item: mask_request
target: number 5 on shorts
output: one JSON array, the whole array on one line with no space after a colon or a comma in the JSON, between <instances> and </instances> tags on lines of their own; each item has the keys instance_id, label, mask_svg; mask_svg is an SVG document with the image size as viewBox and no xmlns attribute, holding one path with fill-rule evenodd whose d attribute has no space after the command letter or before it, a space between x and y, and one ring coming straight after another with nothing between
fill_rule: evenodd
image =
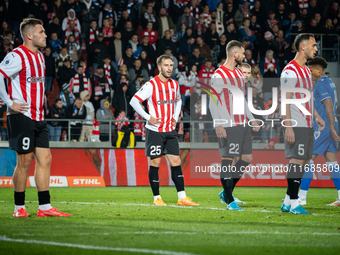
<instances>
[{"instance_id":1,"label":"number 5 on shorts","mask_svg":"<svg viewBox=\"0 0 340 255\"><path fill-rule=\"evenodd\" d=\"M298 147L298 154L301 156L303 156L305 151L304 148L304 144L299 144Z\"/></svg>"},{"instance_id":2,"label":"number 5 on shorts","mask_svg":"<svg viewBox=\"0 0 340 255\"><path fill-rule=\"evenodd\" d=\"M23 150L28 150L30 146L30 138L28 137L24 137L22 141L23 146L22 147Z\"/></svg>"},{"instance_id":3,"label":"number 5 on shorts","mask_svg":"<svg viewBox=\"0 0 340 255\"><path fill-rule=\"evenodd\" d=\"M161 155L161 147L160 145L158 146L151 146L150 149L151 149L150 154L152 156Z\"/></svg>"}]
</instances>

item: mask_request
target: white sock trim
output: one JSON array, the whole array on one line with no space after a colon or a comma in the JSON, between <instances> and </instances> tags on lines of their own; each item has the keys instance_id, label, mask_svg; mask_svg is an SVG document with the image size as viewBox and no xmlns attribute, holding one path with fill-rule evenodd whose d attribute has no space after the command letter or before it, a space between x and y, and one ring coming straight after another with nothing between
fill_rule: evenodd
<instances>
[{"instance_id":1,"label":"white sock trim","mask_svg":"<svg viewBox=\"0 0 340 255\"><path fill-rule=\"evenodd\" d=\"M183 199L187 196L186 195L185 191L182 191L178 192L178 197L179 199Z\"/></svg>"},{"instance_id":2,"label":"white sock trim","mask_svg":"<svg viewBox=\"0 0 340 255\"><path fill-rule=\"evenodd\" d=\"M159 198L161 198L161 196L159 195L155 196L154 197L154 201L155 201Z\"/></svg>"},{"instance_id":3,"label":"white sock trim","mask_svg":"<svg viewBox=\"0 0 340 255\"><path fill-rule=\"evenodd\" d=\"M305 190L302 190L300 189L298 196L300 199L306 199L307 193L309 191Z\"/></svg>"},{"instance_id":4,"label":"white sock trim","mask_svg":"<svg viewBox=\"0 0 340 255\"><path fill-rule=\"evenodd\" d=\"M291 205L291 203L290 196L286 194L284 201L284 204L287 205Z\"/></svg>"},{"instance_id":5,"label":"white sock trim","mask_svg":"<svg viewBox=\"0 0 340 255\"><path fill-rule=\"evenodd\" d=\"M25 209L25 205L15 205L15 211L19 210L21 208Z\"/></svg>"},{"instance_id":6,"label":"white sock trim","mask_svg":"<svg viewBox=\"0 0 340 255\"><path fill-rule=\"evenodd\" d=\"M293 199L289 200L291 201L291 209L295 209L298 205L299 207L299 204L298 199Z\"/></svg>"},{"instance_id":7,"label":"white sock trim","mask_svg":"<svg viewBox=\"0 0 340 255\"><path fill-rule=\"evenodd\" d=\"M46 204L39 205L39 210L47 210L52 209L52 207L50 203Z\"/></svg>"}]
</instances>

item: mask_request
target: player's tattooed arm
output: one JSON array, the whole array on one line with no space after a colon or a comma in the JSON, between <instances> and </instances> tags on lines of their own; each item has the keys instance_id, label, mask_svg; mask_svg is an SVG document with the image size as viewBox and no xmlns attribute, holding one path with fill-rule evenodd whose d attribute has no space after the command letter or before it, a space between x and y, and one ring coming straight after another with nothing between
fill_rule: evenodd
<instances>
[{"instance_id":1,"label":"player's tattooed arm","mask_svg":"<svg viewBox=\"0 0 340 255\"><path fill-rule=\"evenodd\" d=\"M314 107L314 111L313 114L316 122L319 127L319 131L322 131L323 130L325 126L325 122L324 121L319 115L315 109Z\"/></svg>"},{"instance_id":2,"label":"player's tattooed arm","mask_svg":"<svg viewBox=\"0 0 340 255\"><path fill-rule=\"evenodd\" d=\"M329 125L329 129L333 139L338 142L339 140L340 142L340 137L338 136L337 131L336 131L334 126L335 124L335 116L333 108L333 106L332 102L330 98L323 100L323 103L326 109L328 123Z\"/></svg>"}]
</instances>

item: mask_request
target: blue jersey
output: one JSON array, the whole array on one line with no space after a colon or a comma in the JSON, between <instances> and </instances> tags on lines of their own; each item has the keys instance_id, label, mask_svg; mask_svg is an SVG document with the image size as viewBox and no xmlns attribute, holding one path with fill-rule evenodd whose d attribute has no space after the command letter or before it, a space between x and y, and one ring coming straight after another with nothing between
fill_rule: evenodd
<instances>
[{"instance_id":1,"label":"blue jersey","mask_svg":"<svg viewBox=\"0 0 340 255\"><path fill-rule=\"evenodd\" d=\"M324 121L326 125L326 129L328 126L328 120L325 105L324 107L323 101L327 99L331 99L333 106L335 118L335 127L339 126L338 125L336 115L337 117L337 94L336 87L334 83L331 79L326 76L324 76L320 78L315 86L314 95L314 107L320 116ZM314 127L318 127L315 121L314 119Z\"/></svg>"}]
</instances>

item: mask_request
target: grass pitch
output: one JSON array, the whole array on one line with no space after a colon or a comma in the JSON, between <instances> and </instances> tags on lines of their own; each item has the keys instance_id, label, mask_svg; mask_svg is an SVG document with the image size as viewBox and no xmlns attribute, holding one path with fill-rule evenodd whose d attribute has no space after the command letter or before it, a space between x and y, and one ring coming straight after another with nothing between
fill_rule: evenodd
<instances>
[{"instance_id":1,"label":"grass pitch","mask_svg":"<svg viewBox=\"0 0 340 255\"><path fill-rule=\"evenodd\" d=\"M285 193L285 188L254 188L236 187L234 195L248 203L242 206L245 211L241 212L225 210L218 197L220 187L186 187L187 195L200 203L200 207L180 207L176 205L177 195L174 187L161 187L161 194L168 207L159 207L151 206L153 199L150 187L108 187L104 188L51 188L51 204L62 211L72 213L70 218L36 218L38 208L36 188L28 188L26 192L26 207L31 215L31 218L11 218L14 209L12 188L0 188L0 254L121 254L290 254L339 254L340 240L340 208L325 206L336 199L337 193L335 189L321 189L311 188L308 195L306 209L314 215L294 215L280 212L281 201Z\"/></svg>"}]
</instances>

